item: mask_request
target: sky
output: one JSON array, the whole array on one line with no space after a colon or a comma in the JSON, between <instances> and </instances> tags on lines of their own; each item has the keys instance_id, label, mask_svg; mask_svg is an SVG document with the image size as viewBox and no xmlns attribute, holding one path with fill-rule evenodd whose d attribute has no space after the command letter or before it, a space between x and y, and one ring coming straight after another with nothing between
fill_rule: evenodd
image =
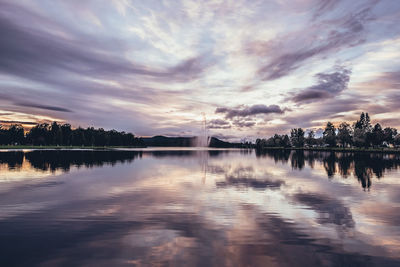
<instances>
[{"instance_id":1,"label":"sky","mask_svg":"<svg viewBox=\"0 0 400 267\"><path fill-rule=\"evenodd\" d=\"M329 120L335 124L345 121L354 122L362 111L369 112L373 122L379 122L384 126L400 127L400 5L398 0L264 0L165 1L107 0L72 0L64 1L42 0L0 0L0 123L15 122L32 123L50 121L69 122L75 127L98 127L128 131L140 136L164 135L173 136L191 136L200 134L204 113L209 134L227 140L248 139L286 133L295 127L318 130Z\"/></svg>"}]
</instances>

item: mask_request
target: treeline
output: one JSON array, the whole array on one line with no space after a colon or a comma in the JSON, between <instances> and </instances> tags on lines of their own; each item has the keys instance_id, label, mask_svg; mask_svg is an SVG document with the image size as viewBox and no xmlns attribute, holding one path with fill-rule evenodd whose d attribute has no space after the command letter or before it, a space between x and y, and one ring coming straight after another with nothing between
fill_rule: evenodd
<instances>
[{"instance_id":1,"label":"treeline","mask_svg":"<svg viewBox=\"0 0 400 267\"><path fill-rule=\"evenodd\" d=\"M376 148L383 147L395 147L400 146L400 135L395 128L387 127L383 129L379 123L372 125L368 113L361 113L360 119L355 122L351 125L345 122L341 123L337 128L329 121L326 125L322 137L316 138L313 130L305 131L301 128L296 128L291 130L290 135L280 135L276 134L268 139L256 139L256 148L273 147L349 147L368 148L372 147Z\"/></svg>"},{"instance_id":2,"label":"treeline","mask_svg":"<svg viewBox=\"0 0 400 267\"><path fill-rule=\"evenodd\" d=\"M75 129L72 128L70 124L59 124L56 122L50 123L52 124L44 123L38 124L30 129L26 134L22 125L12 125L9 127L4 127L0 124L0 145L37 145L76 146L144 146L142 139L135 137L132 133L120 132L113 130L107 131L102 128L96 129L92 127L89 127L85 129L80 127Z\"/></svg>"}]
</instances>

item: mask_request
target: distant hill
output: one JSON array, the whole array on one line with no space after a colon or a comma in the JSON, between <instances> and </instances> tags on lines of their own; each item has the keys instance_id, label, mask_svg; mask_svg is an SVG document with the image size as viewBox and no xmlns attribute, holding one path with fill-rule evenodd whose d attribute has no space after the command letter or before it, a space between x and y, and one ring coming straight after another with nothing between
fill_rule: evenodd
<instances>
[{"instance_id":1,"label":"distant hill","mask_svg":"<svg viewBox=\"0 0 400 267\"><path fill-rule=\"evenodd\" d=\"M157 136L149 137L141 138L143 141L145 146L168 147L192 147L196 146L197 141L197 137L175 137ZM209 147L222 148L227 148L242 147L242 144L238 143L234 143L226 142L214 137L211 137Z\"/></svg>"},{"instance_id":2,"label":"distant hill","mask_svg":"<svg viewBox=\"0 0 400 267\"><path fill-rule=\"evenodd\" d=\"M157 136L153 136L155 137L141 138L146 146L169 147L190 147L195 145L196 137L175 137Z\"/></svg>"},{"instance_id":3,"label":"distant hill","mask_svg":"<svg viewBox=\"0 0 400 267\"><path fill-rule=\"evenodd\" d=\"M244 147L244 145L240 143L232 143L223 141L215 137L211 137L209 145L209 147L222 148L240 148Z\"/></svg>"}]
</instances>

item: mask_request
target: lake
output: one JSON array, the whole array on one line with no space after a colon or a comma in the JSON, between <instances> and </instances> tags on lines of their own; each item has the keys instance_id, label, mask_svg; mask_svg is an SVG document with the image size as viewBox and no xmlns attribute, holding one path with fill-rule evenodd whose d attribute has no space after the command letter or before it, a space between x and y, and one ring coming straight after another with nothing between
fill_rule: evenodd
<instances>
[{"instance_id":1,"label":"lake","mask_svg":"<svg viewBox=\"0 0 400 267\"><path fill-rule=\"evenodd\" d=\"M144 265L235 266L400 266L400 154L383 154L286 151L224 150L163 149L103 151L33 150L0 152L0 266L119 266Z\"/></svg>"}]
</instances>

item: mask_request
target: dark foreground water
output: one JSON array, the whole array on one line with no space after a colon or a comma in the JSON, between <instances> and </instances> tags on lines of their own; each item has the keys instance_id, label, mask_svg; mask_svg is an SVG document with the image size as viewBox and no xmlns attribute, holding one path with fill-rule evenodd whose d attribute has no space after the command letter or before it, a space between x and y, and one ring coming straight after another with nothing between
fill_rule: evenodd
<instances>
[{"instance_id":1,"label":"dark foreground water","mask_svg":"<svg viewBox=\"0 0 400 267\"><path fill-rule=\"evenodd\" d=\"M400 155L314 152L274 152L237 151L46 151L0 152L0 266L109 266L132 265L246 266L400 266Z\"/></svg>"}]
</instances>

